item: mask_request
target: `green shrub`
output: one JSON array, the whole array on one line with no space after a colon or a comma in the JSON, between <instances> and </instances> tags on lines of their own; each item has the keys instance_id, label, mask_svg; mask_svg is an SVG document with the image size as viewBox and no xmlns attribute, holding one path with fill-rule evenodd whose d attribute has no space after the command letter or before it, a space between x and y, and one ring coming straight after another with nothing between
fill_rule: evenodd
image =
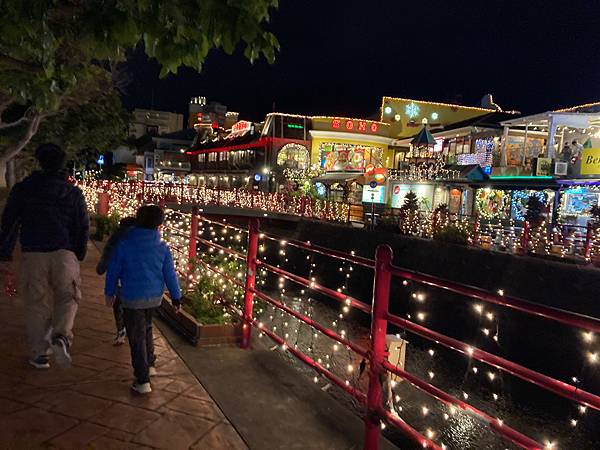
<instances>
[{"instance_id":1,"label":"green shrub","mask_svg":"<svg viewBox=\"0 0 600 450\"><path fill-rule=\"evenodd\" d=\"M443 228L435 235L435 239L445 242L454 244L463 245L467 245L468 241L468 234L467 230L461 229L454 225L448 225Z\"/></svg>"},{"instance_id":2,"label":"green shrub","mask_svg":"<svg viewBox=\"0 0 600 450\"><path fill-rule=\"evenodd\" d=\"M236 289L239 293L239 287L226 280L220 283L213 272L206 269L200 264L193 262L193 269L197 277L195 283L194 288L186 294L186 301L183 306L184 310L193 316L201 323L206 325L215 324L223 324L232 322L230 316L226 312L221 302L225 302L234 303L236 299ZM209 256L205 254L203 259L221 272L233 278L239 279L238 274L243 273L243 265L239 261L228 259L223 255L211 255Z\"/></svg>"},{"instance_id":3,"label":"green shrub","mask_svg":"<svg viewBox=\"0 0 600 450\"><path fill-rule=\"evenodd\" d=\"M114 214L108 216L104 216L96 214L91 217L91 221L95 228L95 232L92 236L92 239L99 241L103 240L105 236L110 236L118 229L119 225L120 218L118 215Z\"/></svg>"},{"instance_id":4,"label":"green shrub","mask_svg":"<svg viewBox=\"0 0 600 450\"><path fill-rule=\"evenodd\" d=\"M184 310L196 318L201 324L206 325L226 324L230 322L230 317L226 315L223 307L215 303L215 292L211 290L210 283L206 283L205 279L199 283L198 288L186 295L186 301L183 306Z\"/></svg>"}]
</instances>

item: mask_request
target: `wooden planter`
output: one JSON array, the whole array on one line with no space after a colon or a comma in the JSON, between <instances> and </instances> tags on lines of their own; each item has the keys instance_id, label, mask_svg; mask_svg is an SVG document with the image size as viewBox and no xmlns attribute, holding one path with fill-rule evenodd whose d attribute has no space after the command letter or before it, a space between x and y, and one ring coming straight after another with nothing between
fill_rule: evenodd
<instances>
[{"instance_id":1,"label":"wooden planter","mask_svg":"<svg viewBox=\"0 0 600 450\"><path fill-rule=\"evenodd\" d=\"M230 324L203 325L194 317L182 309L179 313L176 313L174 308L168 295L164 295L161 306L158 309L158 314L172 327L180 334L193 344L199 346L228 345L241 343L242 329L242 325L240 321L236 321Z\"/></svg>"}]
</instances>

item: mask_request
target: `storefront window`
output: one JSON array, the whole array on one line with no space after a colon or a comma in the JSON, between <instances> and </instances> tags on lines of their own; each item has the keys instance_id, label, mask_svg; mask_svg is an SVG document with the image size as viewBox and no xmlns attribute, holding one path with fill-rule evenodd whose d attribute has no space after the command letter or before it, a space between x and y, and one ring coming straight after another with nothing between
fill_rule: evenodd
<instances>
[{"instance_id":1,"label":"storefront window","mask_svg":"<svg viewBox=\"0 0 600 450\"><path fill-rule=\"evenodd\" d=\"M560 215L562 223L566 223L580 225L585 225L590 215L590 210L592 206L600 204L600 191L594 187L577 186L564 191L561 200Z\"/></svg>"},{"instance_id":2,"label":"storefront window","mask_svg":"<svg viewBox=\"0 0 600 450\"><path fill-rule=\"evenodd\" d=\"M506 150L507 166L521 166L531 168L531 160L543 154L544 150L544 139L528 137L526 146L524 146L524 136L510 136L509 134L506 144Z\"/></svg>"},{"instance_id":3,"label":"storefront window","mask_svg":"<svg viewBox=\"0 0 600 450\"><path fill-rule=\"evenodd\" d=\"M319 147L321 159L321 166L327 171L363 171L367 164L372 164L378 168L383 166L383 149L379 147L327 142L322 142Z\"/></svg>"}]
</instances>

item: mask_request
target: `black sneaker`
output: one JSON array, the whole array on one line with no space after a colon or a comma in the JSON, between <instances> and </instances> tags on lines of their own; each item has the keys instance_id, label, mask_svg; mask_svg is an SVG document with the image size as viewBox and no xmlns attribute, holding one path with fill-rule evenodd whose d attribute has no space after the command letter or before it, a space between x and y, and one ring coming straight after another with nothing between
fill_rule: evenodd
<instances>
[{"instance_id":1,"label":"black sneaker","mask_svg":"<svg viewBox=\"0 0 600 450\"><path fill-rule=\"evenodd\" d=\"M69 352L69 344L67 340L64 336L56 336L52 342L52 347L56 361L60 365L64 367L70 366L72 360L71 356Z\"/></svg>"},{"instance_id":2,"label":"black sneaker","mask_svg":"<svg viewBox=\"0 0 600 450\"><path fill-rule=\"evenodd\" d=\"M125 343L126 339L126 331L125 329L121 329L117 334L113 342L113 345L116 346L122 345Z\"/></svg>"},{"instance_id":3,"label":"black sneaker","mask_svg":"<svg viewBox=\"0 0 600 450\"><path fill-rule=\"evenodd\" d=\"M29 364L37 369L50 369L49 358L47 355L41 355L37 357L29 360Z\"/></svg>"}]
</instances>

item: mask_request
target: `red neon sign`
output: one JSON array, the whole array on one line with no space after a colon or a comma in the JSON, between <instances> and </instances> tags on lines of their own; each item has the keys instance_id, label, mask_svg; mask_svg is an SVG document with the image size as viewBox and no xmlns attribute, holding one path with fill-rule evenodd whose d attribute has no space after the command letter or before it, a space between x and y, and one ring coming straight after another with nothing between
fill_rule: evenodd
<instances>
[{"instance_id":1,"label":"red neon sign","mask_svg":"<svg viewBox=\"0 0 600 450\"><path fill-rule=\"evenodd\" d=\"M369 132L376 133L378 129L378 124L375 122L369 122L364 120L360 120L344 119L336 118L331 120L331 128L336 129L340 129L342 126L342 119L344 122L344 127L347 131L351 131L355 129L360 132Z\"/></svg>"}]
</instances>

